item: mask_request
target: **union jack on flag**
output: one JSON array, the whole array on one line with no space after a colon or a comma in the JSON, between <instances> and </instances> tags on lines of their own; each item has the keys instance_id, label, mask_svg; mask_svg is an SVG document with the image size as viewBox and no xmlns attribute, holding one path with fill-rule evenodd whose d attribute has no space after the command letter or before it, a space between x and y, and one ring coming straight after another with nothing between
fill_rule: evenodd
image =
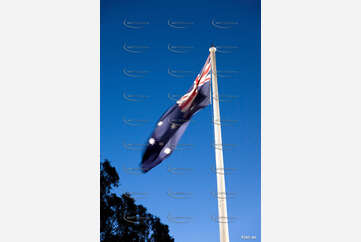
<instances>
[{"instance_id":1,"label":"union jack on flag","mask_svg":"<svg viewBox=\"0 0 361 242\"><path fill-rule=\"evenodd\" d=\"M200 87L211 80L211 64L210 57L209 55L201 71L197 76L190 91L180 98L177 102L182 112L184 112L188 110L192 104L196 96L197 96L199 87Z\"/></svg>"},{"instance_id":2,"label":"union jack on flag","mask_svg":"<svg viewBox=\"0 0 361 242\"><path fill-rule=\"evenodd\" d=\"M211 59L209 55L201 71L197 76L188 92L184 95L171 107L164 113L158 121L156 126L151 136L148 141L146 148L143 154L142 160L140 165L143 172L147 172L159 164L173 152L182 136L189 124L191 118L196 112L210 104L211 98L210 88L211 72Z\"/></svg>"}]
</instances>

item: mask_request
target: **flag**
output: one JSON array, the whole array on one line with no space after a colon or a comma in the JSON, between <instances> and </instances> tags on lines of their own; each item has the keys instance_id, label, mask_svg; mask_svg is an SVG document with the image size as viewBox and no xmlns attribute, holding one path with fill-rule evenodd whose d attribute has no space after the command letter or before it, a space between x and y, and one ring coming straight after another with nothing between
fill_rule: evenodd
<instances>
[{"instance_id":1,"label":"flag","mask_svg":"<svg viewBox=\"0 0 361 242\"><path fill-rule=\"evenodd\" d=\"M184 95L171 107L164 113L158 121L154 130L151 136L148 140L140 165L143 172L145 173L159 164L166 158L173 153L179 141L189 124L191 118L196 112L210 104L211 99L210 91L211 69L211 64L210 57L209 55L201 71L197 76L188 92Z\"/></svg>"}]
</instances>

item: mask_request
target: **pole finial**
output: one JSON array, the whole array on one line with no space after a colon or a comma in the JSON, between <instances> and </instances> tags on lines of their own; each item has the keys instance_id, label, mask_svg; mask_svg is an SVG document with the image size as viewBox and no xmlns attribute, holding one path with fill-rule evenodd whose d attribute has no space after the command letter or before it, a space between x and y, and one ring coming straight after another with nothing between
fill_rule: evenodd
<instances>
[{"instance_id":1,"label":"pole finial","mask_svg":"<svg viewBox=\"0 0 361 242\"><path fill-rule=\"evenodd\" d=\"M210 48L209 49L210 52L216 52L216 48L214 44L212 43Z\"/></svg>"}]
</instances>

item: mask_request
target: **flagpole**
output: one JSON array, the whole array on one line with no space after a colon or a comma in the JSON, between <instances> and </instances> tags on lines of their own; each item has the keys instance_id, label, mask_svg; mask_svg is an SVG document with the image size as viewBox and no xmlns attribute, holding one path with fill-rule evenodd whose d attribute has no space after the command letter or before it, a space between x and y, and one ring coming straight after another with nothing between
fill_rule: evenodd
<instances>
[{"instance_id":1,"label":"flagpole","mask_svg":"<svg viewBox=\"0 0 361 242\"><path fill-rule=\"evenodd\" d=\"M223 155L223 151L221 129L221 124L219 104L218 85L217 81L216 60L215 51L216 53L216 48L213 46L209 48L211 60L212 77L213 105L213 121L215 141L215 150L216 164L217 186L218 212L218 218L217 220L219 224L220 242L229 242L228 222L227 211L226 197L225 184L224 172Z\"/></svg>"}]
</instances>

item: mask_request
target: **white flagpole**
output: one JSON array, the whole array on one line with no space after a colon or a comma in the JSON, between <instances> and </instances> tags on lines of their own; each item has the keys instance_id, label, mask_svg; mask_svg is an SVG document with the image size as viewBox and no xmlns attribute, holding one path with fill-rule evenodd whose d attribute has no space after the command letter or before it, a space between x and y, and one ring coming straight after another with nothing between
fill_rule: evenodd
<instances>
[{"instance_id":1,"label":"white flagpole","mask_svg":"<svg viewBox=\"0 0 361 242\"><path fill-rule=\"evenodd\" d=\"M213 108L213 121L215 140L215 151L216 163L217 185L218 213L218 218L220 237L220 242L229 242L228 222L227 211L226 197L225 184L224 172L223 157L223 151L221 129L221 125L219 104L218 85L217 81L216 60L215 53L217 49L213 46L208 50L210 51L212 74Z\"/></svg>"}]
</instances>

